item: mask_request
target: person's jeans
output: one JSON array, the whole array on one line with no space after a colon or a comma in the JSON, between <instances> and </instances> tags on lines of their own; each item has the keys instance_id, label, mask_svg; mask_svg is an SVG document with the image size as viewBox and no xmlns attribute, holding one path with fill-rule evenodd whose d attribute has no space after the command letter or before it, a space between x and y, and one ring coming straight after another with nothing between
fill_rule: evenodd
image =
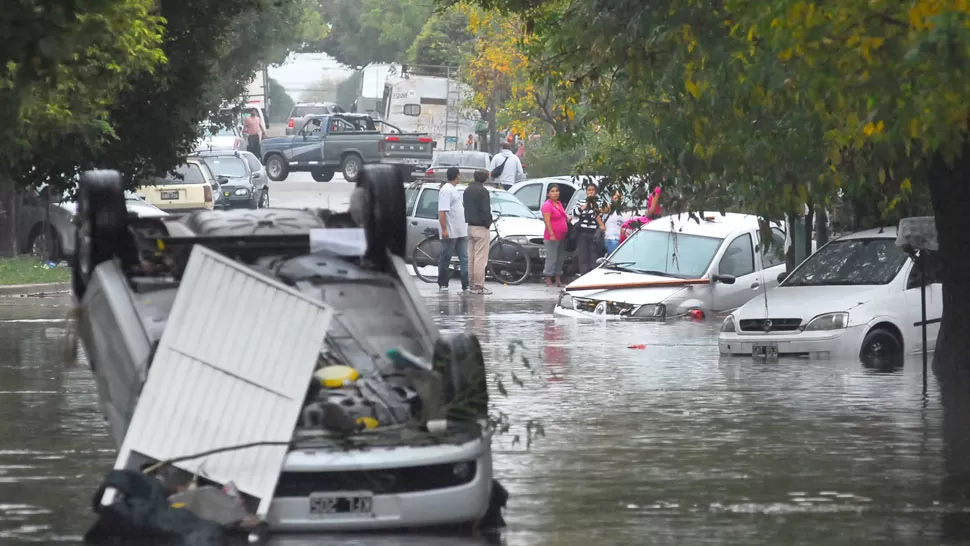
<instances>
[{"instance_id":1,"label":"person's jeans","mask_svg":"<svg viewBox=\"0 0 970 546\"><path fill-rule=\"evenodd\" d=\"M485 275L488 262L488 256L490 241L490 232L488 228L480 226L468 226L469 285L473 289L484 289Z\"/></svg>"},{"instance_id":2,"label":"person's jeans","mask_svg":"<svg viewBox=\"0 0 970 546\"><path fill-rule=\"evenodd\" d=\"M619 238L613 239L605 239L606 254L608 255L615 251L619 244Z\"/></svg>"},{"instance_id":3,"label":"person's jeans","mask_svg":"<svg viewBox=\"0 0 970 546\"><path fill-rule=\"evenodd\" d=\"M599 245L597 230L583 229L579 229L577 236L577 242L576 257L578 264L578 271L580 275L584 275L596 267L596 259L600 257L600 243Z\"/></svg>"},{"instance_id":4,"label":"person's jeans","mask_svg":"<svg viewBox=\"0 0 970 546\"><path fill-rule=\"evenodd\" d=\"M563 240L558 240L554 241L549 239L544 239L544 246L546 254L543 272L543 276L550 278L556 276L561 276L563 272L563 267L566 253Z\"/></svg>"},{"instance_id":5,"label":"person's jeans","mask_svg":"<svg viewBox=\"0 0 970 546\"><path fill-rule=\"evenodd\" d=\"M261 147L261 142L260 135L248 135L247 144L247 151L253 154L262 162Z\"/></svg>"},{"instance_id":6,"label":"person's jeans","mask_svg":"<svg viewBox=\"0 0 970 546\"><path fill-rule=\"evenodd\" d=\"M468 237L459 237L457 238L451 238L441 239L441 253L439 257L438 272L438 286L444 288L448 286L451 274L450 262L452 257L457 253L459 261L460 274L462 290L467 290L469 286L467 245Z\"/></svg>"}]
</instances>

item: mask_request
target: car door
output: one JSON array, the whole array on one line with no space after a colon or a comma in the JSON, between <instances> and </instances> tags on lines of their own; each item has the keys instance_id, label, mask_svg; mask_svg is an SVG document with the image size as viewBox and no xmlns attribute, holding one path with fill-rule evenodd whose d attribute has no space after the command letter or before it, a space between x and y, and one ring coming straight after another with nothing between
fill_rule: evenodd
<instances>
[{"instance_id":1,"label":"car door","mask_svg":"<svg viewBox=\"0 0 970 546\"><path fill-rule=\"evenodd\" d=\"M437 233L439 227L438 212L438 194L439 190L436 188L421 188L419 193L416 198L413 214L410 216L408 226L408 248L413 249L422 240L429 235L425 231L432 230Z\"/></svg>"},{"instance_id":2,"label":"car door","mask_svg":"<svg viewBox=\"0 0 970 546\"><path fill-rule=\"evenodd\" d=\"M252 173L251 180L254 187L257 192L261 192L267 188L267 179L265 175L265 170L261 163L254 155L248 154L243 154L244 157Z\"/></svg>"},{"instance_id":3,"label":"car door","mask_svg":"<svg viewBox=\"0 0 970 546\"><path fill-rule=\"evenodd\" d=\"M532 211L539 211L544 200L545 193L544 189L546 184L542 182L536 182L523 185L512 194Z\"/></svg>"},{"instance_id":4,"label":"car door","mask_svg":"<svg viewBox=\"0 0 970 546\"><path fill-rule=\"evenodd\" d=\"M906 344L916 351L922 351L922 309L921 292L922 276L918 264L913 263L908 273L902 301L906 308L898 311L898 316L904 317L905 322L902 326ZM942 312L942 298L943 292L940 275L941 264L936 253L928 251L921 251L925 252L927 280L926 285L926 301L927 345L930 350L934 350L939 331Z\"/></svg>"},{"instance_id":5,"label":"car door","mask_svg":"<svg viewBox=\"0 0 970 546\"><path fill-rule=\"evenodd\" d=\"M727 243L714 271L717 275L729 275L734 277L734 283L730 284L719 282L712 284L713 294L713 311L720 313L735 309L763 292L761 284L760 273L756 268L753 238L750 232L737 235Z\"/></svg>"},{"instance_id":6,"label":"car door","mask_svg":"<svg viewBox=\"0 0 970 546\"><path fill-rule=\"evenodd\" d=\"M785 233L777 227L771 227L770 232L770 244L763 244L760 240L760 232L752 233L758 242L756 251L760 259L760 267L762 272L762 288L765 290L770 290L778 285L778 275L785 271L786 264L785 255Z\"/></svg>"},{"instance_id":7,"label":"car door","mask_svg":"<svg viewBox=\"0 0 970 546\"><path fill-rule=\"evenodd\" d=\"M318 118L309 118L300 129L294 140L290 160L291 164L295 163L302 166L318 164L323 161L323 142L326 128L323 125L324 119Z\"/></svg>"}]
</instances>

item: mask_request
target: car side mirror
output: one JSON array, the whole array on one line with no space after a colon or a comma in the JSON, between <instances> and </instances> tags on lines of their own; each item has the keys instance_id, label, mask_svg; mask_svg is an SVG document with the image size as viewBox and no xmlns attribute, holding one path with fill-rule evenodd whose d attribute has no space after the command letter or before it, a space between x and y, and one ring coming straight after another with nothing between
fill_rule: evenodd
<instances>
[{"instance_id":1,"label":"car side mirror","mask_svg":"<svg viewBox=\"0 0 970 546\"><path fill-rule=\"evenodd\" d=\"M783 271L779 273L777 277L777 281L778 283L782 283L788 276L788 272L784 271Z\"/></svg>"},{"instance_id":2,"label":"car side mirror","mask_svg":"<svg viewBox=\"0 0 970 546\"><path fill-rule=\"evenodd\" d=\"M229 178L226 176L219 176L215 179L220 185L225 184L229 182Z\"/></svg>"},{"instance_id":3,"label":"car side mirror","mask_svg":"<svg viewBox=\"0 0 970 546\"><path fill-rule=\"evenodd\" d=\"M712 281L718 283L729 285L733 285L736 281L736 277L732 275L725 274L721 275L715 275L712 277Z\"/></svg>"},{"instance_id":4,"label":"car side mirror","mask_svg":"<svg viewBox=\"0 0 970 546\"><path fill-rule=\"evenodd\" d=\"M600 257L596 259L595 263L598 265L605 263L606 259L605 257Z\"/></svg>"}]
</instances>

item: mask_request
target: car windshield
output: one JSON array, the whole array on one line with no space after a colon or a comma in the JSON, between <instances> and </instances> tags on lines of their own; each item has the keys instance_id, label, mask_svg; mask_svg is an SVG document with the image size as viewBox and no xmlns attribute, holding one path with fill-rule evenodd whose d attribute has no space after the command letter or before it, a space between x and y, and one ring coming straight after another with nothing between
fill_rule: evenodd
<instances>
[{"instance_id":1,"label":"car windshield","mask_svg":"<svg viewBox=\"0 0 970 546\"><path fill-rule=\"evenodd\" d=\"M441 152L437 154L435 161L435 166L442 167L449 167L453 166L462 167L488 169L488 154L480 152Z\"/></svg>"},{"instance_id":2,"label":"car windshield","mask_svg":"<svg viewBox=\"0 0 970 546\"><path fill-rule=\"evenodd\" d=\"M700 278L706 273L717 251L723 242L722 238L685 234L667 231L641 230L633 235L618 248L603 265L604 267L681 278Z\"/></svg>"},{"instance_id":3,"label":"car windshield","mask_svg":"<svg viewBox=\"0 0 970 546\"><path fill-rule=\"evenodd\" d=\"M895 239L883 238L867 238L865 239L847 239L832 241L802 263L783 284L783 286L867 285L882 285L887 284L894 279L907 259L906 255L895 243Z\"/></svg>"},{"instance_id":4,"label":"car windshield","mask_svg":"<svg viewBox=\"0 0 970 546\"><path fill-rule=\"evenodd\" d=\"M297 118L309 115L323 115L331 113L331 107L320 105L318 106L298 106L294 108L293 113L290 117Z\"/></svg>"},{"instance_id":5,"label":"car windshield","mask_svg":"<svg viewBox=\"0 0 970 546\"><path fill-rule=\"evenodd\" d=\"M207 157L203 159L215 176L238 177L244 177L248 176L246 163L241 158L225 156L223 157Z\"/></svg>"}]
</instances>

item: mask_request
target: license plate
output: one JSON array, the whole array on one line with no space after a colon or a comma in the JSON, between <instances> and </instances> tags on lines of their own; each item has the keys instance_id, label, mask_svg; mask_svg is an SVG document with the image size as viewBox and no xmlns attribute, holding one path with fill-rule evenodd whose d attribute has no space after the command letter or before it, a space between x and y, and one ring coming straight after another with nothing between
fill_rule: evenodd
<instances>
[{"instance_id":1,"label":"license plate","mask_svg":"<svg viewBox=\"0 0 970 546\"><path fill-rule=\"evenodd\" d=\"M179 200L179 193L176 189L175 191L160 191L160 198L164 200Z\"/></svg>"},{"instance_id":2,"label":"license plate","mask_svg":"<svg viewBox=\"0 0 970 546\"><path fill-rule=\"evenodd\" d=\"M311 494L309 500L309 516L322 517L333 515L353 515L370 516L373 512L373 494L368 492L350 492L334 494Z\"/></svg>"},{"instance_id":3,"label":"license plate","mask_svg":"<svg viewBox=\"0 0 970 546\"><path fill-rule=\"evenodd\" d=\"M546 256L546 251L544 248L540 248L542 249L539 249L538 254L539 258L545 258Z\"/></svg>"},{"instance_id":4,"label":"license plate","mask_svg":"<svg viewBox=\"0 0 970 546\"><path fill-rule=\"evenodd\" d=\"M779 354L777 343L771 342L765 343L757 343L752 345L752 355L754 358L767 359L772 359L777 358Z\"/></svg>"}]
</instances>

